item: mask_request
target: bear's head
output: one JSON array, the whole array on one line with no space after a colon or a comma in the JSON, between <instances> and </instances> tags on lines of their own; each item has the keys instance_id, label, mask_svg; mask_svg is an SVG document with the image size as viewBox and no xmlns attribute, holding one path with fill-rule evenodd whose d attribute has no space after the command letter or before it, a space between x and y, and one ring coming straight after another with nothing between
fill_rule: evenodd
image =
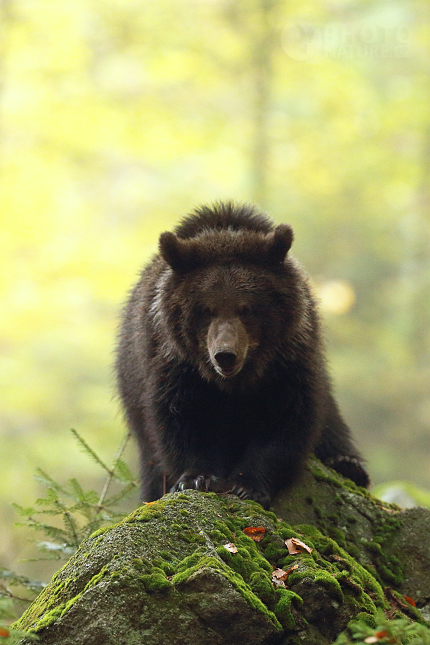
<instances>
[{"instance_id":1,"label":"bear's head","mask_svg":"<svg viewBox=\"0 0 430 645\"><path fill-rule=\"evenodd\" d=\"M302 280L297 277L298 268L287 256L293 237L292 228L282 223L269 233L249 231L215 231L207 230L192 238L182 239L170 231L160 235L160 255L169 267L168 288L164 282L163 319L168 321L171 338L183 357L196 366L207 381L215 381L222 387L232 387L235 383L247 384L257 381L269 367L286 337L291 337L303 314Z\"/></svg>"}]
</instances>

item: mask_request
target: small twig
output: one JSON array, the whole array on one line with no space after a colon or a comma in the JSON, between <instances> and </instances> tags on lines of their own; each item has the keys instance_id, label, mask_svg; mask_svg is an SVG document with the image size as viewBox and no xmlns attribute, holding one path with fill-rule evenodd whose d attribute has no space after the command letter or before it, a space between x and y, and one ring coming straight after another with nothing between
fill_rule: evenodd
<instances>
[{"instance_id":1,"label":"small twig","mask_svg":"<svg viewBox=\"0 0 430 645\"><path fill-rule=\"evenodd\" d=\"M129 431L125 436L121 443L117 454L114 460L112 469L108 469L108 474L98 502L98 512L100 512L107 494L109 487L114 476L116 465L120 459L123 453L130 438L131 434Z\"/></svg>"},{"instance_id":2,"label":"small twig","mask_svg":"<svg viewBox=\"0 0 430 645\"><path fill-rule=\"evenodd\" d=\"M6 597L11 598L11 599L29 603L33 602L31 600L31 599L26 598L22 598L14 594L7 588L3 585L0 584L0 597Z\"/></svg>"}]
</instances>

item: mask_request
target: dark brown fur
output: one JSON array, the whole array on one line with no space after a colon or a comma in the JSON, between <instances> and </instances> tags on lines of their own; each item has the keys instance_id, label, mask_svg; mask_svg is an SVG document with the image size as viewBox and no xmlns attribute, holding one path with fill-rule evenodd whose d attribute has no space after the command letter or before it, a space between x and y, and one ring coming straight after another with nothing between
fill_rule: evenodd
<instances>
[{"instance_id":1,"label":"dark brown fur","mask_svg":"<svg viewBox=\"0 0 430 645\"><path fill-rule=\"evenodd\" d=\"M161 497L163 474L172 490L192 488L220 491L231 490L243 498L252 498L267 506L275 493L290 485L297 477L309 452L313 449L321 459L361 485L368 485L368 476L332 395L326 368L316 307L305 273L288 253L293 238L292 229L286 225L275 226L253 207L218 204L211 208L203 207L183 220L173 232L160 235L160 252L144 270L125 308L118 349L117 368L119 389L129 425L136 435L140 448L143 500L150 501Z\"/></svg>"}]
</instances>

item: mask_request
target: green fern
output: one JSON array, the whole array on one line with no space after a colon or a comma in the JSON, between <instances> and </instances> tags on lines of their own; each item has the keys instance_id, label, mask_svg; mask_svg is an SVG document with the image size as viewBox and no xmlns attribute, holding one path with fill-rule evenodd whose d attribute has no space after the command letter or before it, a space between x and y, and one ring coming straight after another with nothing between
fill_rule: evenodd
<instances>
[{"instance_id":1,"label":"green fern","mask_svg":"<svg viewBox=\"0 0 430 645\"><path fill-rule=\"evenodd\" d=\"M34 507L24 507L17 504L12 504L16 511L23 519L19 524L45 534L50 540L38 541L38 548L45 555L32 560L51 559L62 560L67 558L76 551L80 543L101 527L116 522L126 514L116 506L137 488L137 481L122 457L130 435L126 435L111 466L107 466L104 462L74 428L72 433L82 450L106 472L107 476L100 494L93 490L86 491L76 478L71 478L66 485L60 484L38 467L35 478L46 487L44 496L36 500ZM112 482L116 482L120 489L108 496ZM47 516L61 520L52 524L42 518Z\"/></svg>"},{"instance_id":2,"label":"green fern","mask_svg":"<svg viewBox=\"0 0 430 645\"><path fill-rule=\"evenodd\" d=\"M130 434L125 436L114 459L111 467L107 466L76 430L71 430L83 451L104 470L107 475L100 494L93 490L85 490L76 478L72 478L64 485L57 482L39 467L36 471L35 477L45 488L44 495L36 500L33 506L12 505L17 513L23 519L17 524L44 534L46 539L36 543L42 555L26 561L53 560L65 560L75 553L81 542L98 529L118 521L127 514L117 505L136 489L138 482L122 459ZM0 642L10 644L18 642L23 634L11 631L9 636L2 635L1 630L9 631L7 627L2 628L2 620L6 619L11 610L12 602L17 606L30 603L43 587L43 583L33 581L0 567ZM116 491L111 491L113 482L116 482Z\"/></svg>"}]
</instances>

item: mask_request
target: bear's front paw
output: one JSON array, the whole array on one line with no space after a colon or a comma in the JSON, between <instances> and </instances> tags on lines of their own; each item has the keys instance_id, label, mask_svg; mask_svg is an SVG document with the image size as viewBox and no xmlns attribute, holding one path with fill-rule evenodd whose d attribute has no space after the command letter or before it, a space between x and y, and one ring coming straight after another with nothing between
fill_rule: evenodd
<instances>
[{"instance_id":1,"label":"bear's front paw","mask_svg":"<svg viewBox=\"0 0 430 645\"><path fill-rule=\"evenodd\" d=\"M358 458L345 455L341 455L339 456L328 459L325 463L345 477L349 478L359 486L366 488L370 487L370 478L364 467L363 463Z\"/></svg>"},{"instance_id":2,"label":"bear's front paw","mask_svg":"<svg viewBox=\"0 0 430 645\"><path fill-rule=\"evenodd\" d=\"M232 487L230 492L237 495L239 497L244 500L246 499L250 499L257 502L262 505L266 509L268 509L270 505L271 499L270 495L265 491L261 489L246 486L240 483L235 483Z\"/></svg>"},{"instance_id":3,"label":"bear's front paw","mask_svg":"<svg viewBox=\"0 0 430 645\"><path fill-rule=\"evenodd\" d=\"M192 489L200 491L205 491L220 492L226 488L222 486L221 479L212 474L199 474L188 471L185 471L170 490L170 492L176 492L188 489Z\"/></svg>"}]
</instances>

